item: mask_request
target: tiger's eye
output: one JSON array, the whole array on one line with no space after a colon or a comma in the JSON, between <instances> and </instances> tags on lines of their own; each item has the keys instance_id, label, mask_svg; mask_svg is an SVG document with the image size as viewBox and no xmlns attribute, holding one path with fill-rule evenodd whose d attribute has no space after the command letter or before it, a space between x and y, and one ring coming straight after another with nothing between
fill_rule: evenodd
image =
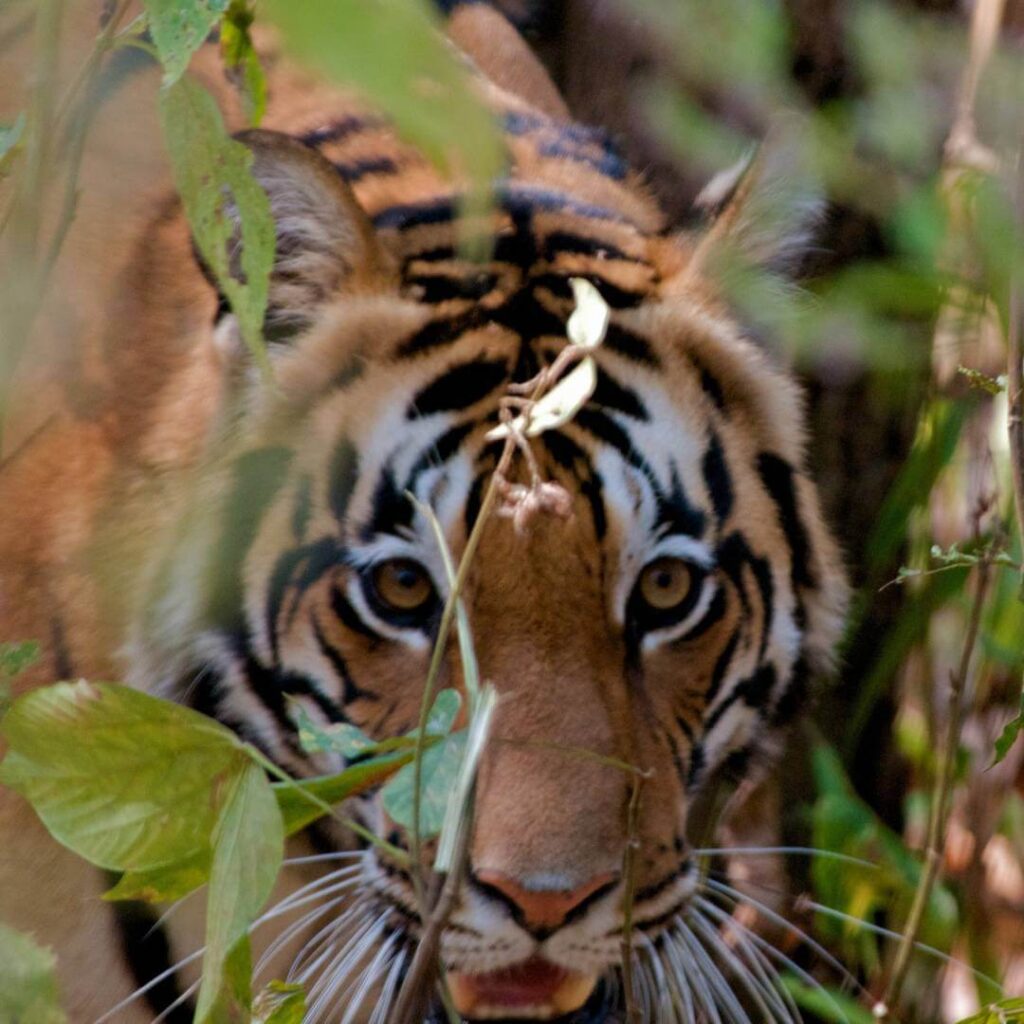
<instances>
[{"instance_id":1,"label":"tiger's eye","mask_svg":"<svg viewBox=\"0 0 1024 1024\"><path fill-rule=\"evenodd\" d=\"M639 593L644 602L651 608L658 611L666 611L676 607L686 600L693 585L693 573L686 562L673 558L660 558L645 567L639 579Z\"/></svg>"},{"instance_id":2,"label":"tiger's eye","mask_svg":"<svg viewBox=\"0 0 1024 1024\"><path fill-rule=\"evenodd\" d=\"M381 564L373 570L372 579L374 589L379 599L391 609L401 612L409 612L418 610L431 601L434 591L432 582L426 571L415 562L405 559L394 559Z\"/></svg>"}]
</instances>

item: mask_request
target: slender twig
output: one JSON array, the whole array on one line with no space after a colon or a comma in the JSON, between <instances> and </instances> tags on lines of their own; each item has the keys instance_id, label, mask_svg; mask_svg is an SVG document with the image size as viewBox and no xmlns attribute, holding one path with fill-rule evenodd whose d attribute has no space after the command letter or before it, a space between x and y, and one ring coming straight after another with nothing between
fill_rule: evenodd
<instances>
[{"instance_id":1,"label":"slender twig","mask_svg":"<svg viewBox=\"0 0 1024 1024\"><path fill-rule=\"evenodd\" d=\"M1008 405L1007 424L1017 529L1022 551L1024 551L1024 337L1024 304L1022 300L1019 270L1010 282L1006 327L1008 351L1007 388ZM1014 206L1018 226L1024 224L1024 154L1019 153L1013 171L1016 179L1013 184ZM1022 568L1022 594L1024 594L1024 568Z\"/></svg>"},{"instance_id":2,"label":"slender twig","mask_svg":"<svg viewBox=\"0 0 1024 1024\"><path fill-rule=\"evenodd\" d=\"M624 889L622 910L623 916L621 948L622 952L622 972L626 1019L629 1024L636 1024L642 1019L640 1007L636 999L633 971L633 908L636 884L636 869L639 844L638 832L642 787L645 780L650 776L649 772L634 772L627 814L627 827L622 870Z\"/></svg>"},{"instance_id":3,"label":"slender twig","mask_svg":"<svg viewBox=\"0 0 1024 1024\"><path fill-rule=\"evenodd\" d=\"M958 667L952 676L947 722L939 753L939 768L932 796L926 837L925 860L885 994L875 1012L878 1019L887 1019L897 1004L931 893L940 870L956 760L965 709L965 695L971 662L978 636L982 614L989 587L992 565L984 560L977 568L971 613Z\"/></svg>"}]
</instances>

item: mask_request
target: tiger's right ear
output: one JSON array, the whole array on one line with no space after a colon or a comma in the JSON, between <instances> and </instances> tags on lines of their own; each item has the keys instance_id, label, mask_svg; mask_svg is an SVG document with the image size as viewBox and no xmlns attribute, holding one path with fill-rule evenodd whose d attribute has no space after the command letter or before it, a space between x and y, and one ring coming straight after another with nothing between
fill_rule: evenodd
<instances>
[{"instance_id":1,"label":"tiger's right ear","mask_svg":"<svg viewBox=\"0 0 1024 1024\"><path fill-rule=\"evenodd\" d=\"M291 136L268 130L249 130L234 136L253 152L252 175L268 196L276 231L275 255L270 277L264 332L268 342L281 343L310 324L319 309L344 291L369 286L389 277L389 265L369 218L329 160ZM227 350L240 346L237 324L228 312L218 320L218 346Z\"/></svg>"}]
</instances>

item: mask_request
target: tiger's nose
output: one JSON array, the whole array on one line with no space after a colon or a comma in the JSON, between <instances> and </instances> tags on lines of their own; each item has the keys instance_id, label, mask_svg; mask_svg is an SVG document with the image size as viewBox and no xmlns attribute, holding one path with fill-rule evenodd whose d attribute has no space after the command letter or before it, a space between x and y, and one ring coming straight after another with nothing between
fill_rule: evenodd
<instances>
[{"instance_id":1,"label":"tiger's nose","mask_svg":"<svg viewBox=\"0 0 1024 1024\"><path fill-rule=\"evenodd\" d=\"M563 926L572 914L590 901L611 889L618 882L619 872L607 872L596 876L577 888L560 888L546 881L524 883L500 872L484 870L476 874L476 881L508 905L519 923L532 933L545 935Z\"/></svg>"}]
</instances>

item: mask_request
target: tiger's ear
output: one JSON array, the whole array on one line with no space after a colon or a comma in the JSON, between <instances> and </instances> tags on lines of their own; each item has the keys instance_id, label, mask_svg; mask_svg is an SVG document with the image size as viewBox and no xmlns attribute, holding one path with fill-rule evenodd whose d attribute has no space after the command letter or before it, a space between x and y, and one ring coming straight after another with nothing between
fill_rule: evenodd
<instances>
[{"instance_id":1,"label":"tiger's ear","mask_svg":"<svg viewBox=\"0 0 1024 1024\"><path fill-rule=\"evenodd\" d=\"M695 205L710 224L698 238L687 271L713 277L732 262L785 275L796 272L824 208L822 191L811 168L806 148L806 139L795 120L777 123L761 145L731 168L713 178L697 198Z\"/></svg>"},{"instance_id":2,"label":"tiger's ear","mask_svg":"<svg viewBox=\"0 0 1024 1024\"><path fill-rule=\"evenodd\" d=\"M365 286L388 276L388 264L370 220L334 167L319 153L286 134L264 130L249 130L234 136L253 152L252 175L268 196L276 231L275 255L270 277L264 332L268 343L282 343L311 323L320 308L344 290ZM229 312L219 319L216 332L218 347L227 351L242 350L236 321Z\"/></svg>"}]
</instances>

